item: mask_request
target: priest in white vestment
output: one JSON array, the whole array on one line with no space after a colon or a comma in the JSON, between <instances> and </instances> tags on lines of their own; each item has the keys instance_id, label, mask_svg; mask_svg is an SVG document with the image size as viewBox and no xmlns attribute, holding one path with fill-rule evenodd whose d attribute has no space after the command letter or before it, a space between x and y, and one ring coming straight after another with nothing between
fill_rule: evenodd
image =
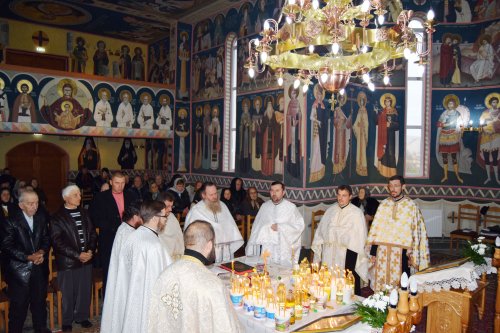
<instances>
[{"instance_id":1,"label":"priest in white vestment","mask_svg":"<svg viewBox=\"0 0 500 333\"><path fill-rule=\"evenodd\" d=\"M242 236L227 206L219 200L217 193L217 188L215 184L208 182L203 185L201 191L203 199L190 209L185 221L184 230L189 226L189 224L196 220L206 221L211 223L215 231L216 237L216 256L217 262L224 260L230 260L230 255L233 255L244 243ZM228 247L230 253L226 252Z\"/></svg>"},{"instance_id":2,"label":"priest in white vestment","mask_svg":"<svg viewBox=\"0 0 500 333\"><path fill-rule=\"evenodd\" d=\"M144 201L141 206L141 217L145 224L141 226L130 235L123 245L120 255L120 260L118 270L119 275L125 274L129 275L128 291L122 295L117 299L117 303L125 302L125 309L122 320L121 328L118 332L125 333L133 333L146 332L150 295L154 284L163 270L172 262L170 257L158 237L158 233L164 229L167 217L164 203L156 201Z\"/></svg>"},{"instance_id":3,"label":"priest in white vestment","mask_svg":"<svg viewBox=\"0 0 500 333\"><path fill-rule=\"evenodd\" d=\"M352 188L348 185L340 185L337 190L337 198L338 202L326 210L316 230L313 242L311 248L314 252L314 262L321 262L329 267L337 266L341 269L348 269L352 271L355 278L355 294L360 295L361 289L360 279L368 283L368 267L369 261L365 252L365 245L367 237L367 231L364 214L359 208L350 203L352 196Z\"/></svg>"},{"instance_id":4,"label":"priest in white vestment","mask_svg":"<svg viewBox=\"0 0 500 333\"><path fill-rule=\"evenodd\" d=\"M391 196L381 202L376 213L367 238L367 245L369 249L370 259L373 265L370 270L370 284L373 291L381 291L386 284L393 285L398 285L403 270L409 275L413 272L423 270L429 266L430 255L425 223L419 208L413 200L404 195L405 181L403 177L398 174L389 178L388 190Z\"/></svg>"},{"instance_id":5,"label":"priest in white vestment","mask_svg":"<svg viewBox=\"0 0 500 333\"><path fill-rule=\"evenodd\" d=\"M110 260L107 283L105 287L105 294L101 322L101 332L106 332L115 333L121 332L121 324L123 317L125 302L121 303L117 301L128 291L129 274L118 274L118 268L120 255L123 244L132 232L136 230L143 223L140 217L140 207L136 204L132 204L123 212L123 221L117 230L113 244Z\"/></svg>"},{"instance_id":6,"label":"priest in white vestment","mask_svg":"<svg viewBox=\"0 0 500 333\"><path fill-rule=\"evenodd\" d=\"M184 239L186 246L185 254L178 261L166 268L154 285L150 300L150 306L147 332L152 333L174 332L179 333L235 333L244 332L240 325L238 318L229 298L229 290L217 276L204 266L213 263L215 256L215 245L216 236L212 224L204 221L193 221L184 232Z\"/></svg>"},{"instance_id":7,"label":"priest in white vestment","mask_svg":"<svg viewBox=\"0 0 500 333\"><path fill-rule=\"evenodd\" d=\"M175 200L172 194L168 192L163 192L158 195L157 200L163 202L166 206L166 211L168 215L167 223L163 231L159 233L159 238L162 244L166 249L173 261L175 261L181 257L184 253L184 243L182 230L178 221L174 214L171 213L173 206Z\"/></svg>"},{"instance_id":8,"label":"priest in white vestment","mask_svg":"<svg viewBox=\"0 0 500 333\"><path fill-rule=\"evenodd\" d=\"M272 183L270 192L271 200L264 203L261 207L256 217L252 227L250 238L247 243L246 252L246 256L257 255L260 253L256 248L262 246L262 251L268 250L271 254L271 261L282 266L292 267L299 260L301 245L301 238L305 227L303 218L295 205L289 201L283 198L285 193L285 187L283 183L276 181Z\"/></svg>"}]
</instances>

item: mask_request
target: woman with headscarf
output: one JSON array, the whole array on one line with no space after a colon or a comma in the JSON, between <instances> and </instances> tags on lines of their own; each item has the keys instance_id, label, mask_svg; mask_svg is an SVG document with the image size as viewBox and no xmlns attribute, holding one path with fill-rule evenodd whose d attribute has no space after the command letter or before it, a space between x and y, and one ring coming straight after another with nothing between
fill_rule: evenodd
<instances>
[{"instance_id":1,"label":"woman with headscarf","mask_svg":"<svg viewBox=\"0 0 500 333\"><path fill-rule=\"evenodd\" d=\"M125 138L122 145L120 152L117 159L118 164L120 165L122 170L127 169L134 169L135 165L137 161L137 155L135 151L135 149L130 138Z\"/></svg>"},{"instance_id":2,"label":"woman with headscarf","mask_svg":"<svg viewBox=\"0 0 500 333\"><path fill-rule=\"evenodd\" d=\"M247 195L241 206L241 214L245 215L256 216L260 208L264 202L258 195L257 189L254 187L249 187L248 192L247 190Z\"/></svg>"},{"instance_id":3,"label":"woman with headscarf","mask_svg":"<svg viewBox=\"0 0 500 333\"><path fill-rule=\"evenodd\" d=\"M368 187L361 187L358 192L358 196L352 199L351 203L359 208L363 211L367 225L367 228L369 228L377 210L379 203L376 199L371 197Z\"/></svg>"},{"instance_id":4,"label":"woman with headscarf","mask_svg":"<svg viewBox=\"0 0 500 333\"><path fill-rule=\"evenodd\" d=\"M243 187L243 181L241 178L237 177L231 181L230 189L229 189L231 193L231 202L234 209L235 213L240 214L241 214L241 206L246 197L246 191Z\"/></svg>"},{"instance_id":5,"label":"woman with headscarf","mask_svg":"<svg viewBox=\"0 0 500 333\"><path fill-rule=\"evenodd\" d=\"M232 197L231 190L228 188L223 188L221 192L220 199L220 201L226 205L228 209L231 213L231 215L235 216L235 210L232 201Z\"/></svg>"},{"instance_id":6,"label":"woman with headscarf","mask_svg":"<svg viewBox=\"0 0 500 333\"><path fill-rule=\"evenodd\" d=\"M15 211L16 207L13 202L11 195L10 189L6 188L2 188L0 191L0 223L2 223Z\"/></svg>"},{"instance_id":7,"label":"woman with headscarf","mask_svg":"<svg viewBox=\"0 0 500 333\"><path fill-rule=\"evenodd\" d=\"M173 186L168 189L168 192L172 193L175 199L173 208L172 210L174 214L181 214L185 216L187 215L191 203L189 194L185 187L185 182L182 177L174 180Z\"/></svg>"}]
</instances>

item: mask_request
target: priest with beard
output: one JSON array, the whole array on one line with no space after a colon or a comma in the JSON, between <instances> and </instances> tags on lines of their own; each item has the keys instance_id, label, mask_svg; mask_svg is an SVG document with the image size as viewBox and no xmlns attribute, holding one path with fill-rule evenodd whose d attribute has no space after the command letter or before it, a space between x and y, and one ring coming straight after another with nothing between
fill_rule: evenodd
<instances>
[{"instance_id":1,"label":"priest with beard","mask_svg":"<svg viewBox=\"0 0 500 333\"><path fill-rule=\"evenodd\" d=\"M143 222L140 216L140 204L134 203L126 208L123 214L123 221L117 231L114 240L111 255L108 274L108 278L105 290L105 294L101 324L101 332L117 333L121 331L121 324L123 317L125 303L120 301L121 296L127 293L129 281L129 274L118 275L118 269L120 254L123 244L128 238Z\"/></svg>"},{"instance_id":2,"label":"priest with beard","mask_svg":"<svg viewBox=\"0 0 500 333\"><path fill-rule=\"evenodd\" d=\"M352 188L348 185L340 185L337 190L337 203L327 209L317 228L311 248L314 252L314 262L321 262L329 267L337 266L341 269L347 269L353 272L355 279L355 294L360 295L361 291L361 280L368 282L368 259L365 253L365 244L367 236L367 230L364 216L362 211L351 203L352 195Z\"/></svg>"},{"instance_id":3,"label":"priest with beard","mask_svg":"<svg viewBox=\"0 0 500 333\"><path fill-rule=\"evenodd\" d=\"M281 181L276 181L271 184L271 188L270 192L271 200L264 203L261 207L255 219L246 249L246 256L259 255L258 247L262 246L262 252L266 250L271 253L271 261L282 266L291 267L298 262L301 246L301 237L305 227L303 218L295 205L284 198L285 190L285 186Z\"/></svg>"},{"instance_id":4,"label":"priest with beard","mask_svg":"<svg viewBox=\"0 0 500 333\"><path fill-rule=\"evenodd\" d=\"M215 249L216 235L211 223L204 221L194 220L186 229L184 233L185 252L181 259L171 265L161 274L154 287L151 295L148 328L147 332L152 333L168 332L189 333L199 333L203 332L222 333L230 332L235 333L243 332L234 309L229 298L228 290L222 281L204 266L214 263L215 256Z\"/></svg>"},{"instance_id":5,"label":"priest with beard","mask_svg":"<svg viewBox=\"0 0 500 333\"><path fill-rule=\"evenodd\" d=\"M242 236L227 206L219 200L217 193L217 188L215 184L211 182L207 182L202 187L201 191L203 200L192 207L187 216L185 221L184 230L194 221L199 220L210 222L215 231L216 239L216 248L220 245L222 251L216 251L217 261L222 261L224 257L224 248L228 245L230 253L226 253L226 258L235 253L244 243Z\"/></svg>"},{"instance_id":6,"label":"priest with beard","mask_svg":"<svg viewBox=\"0 0 500 333\"><path fill-rule=\"evenodd\" d=\"M120 276L125 275L129 276L127 291L117 295L115 305L124 308L123 316L118 323L118 327L112 326L112 332L131 333L146 332L147 328L150 295L155 282L161 273L172 261L158 237L165 227L167 220L167 214L165 204L157 201L146 201L141 204L140 216L144 224L133 231L123 244L120 252L117 275Z\"/></svg>"}]
</instances>

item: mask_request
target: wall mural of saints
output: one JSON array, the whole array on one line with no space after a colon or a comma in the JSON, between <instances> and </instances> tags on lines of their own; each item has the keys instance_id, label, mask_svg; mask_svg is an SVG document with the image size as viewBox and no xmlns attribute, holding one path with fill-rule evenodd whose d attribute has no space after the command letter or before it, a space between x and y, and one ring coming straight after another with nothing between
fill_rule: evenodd
<instances>
[{"instance_id":1,"label":"wall mural of saints","mask_svg":"<svg viewBox=\"0 0 500 333\"><path fill-rule=\"evenodd\" d=\"M286 135L285 152L286 168L289 175L296 179L300 179L301 173L301 168L304 149L303 144L303 110L304 108L303 97L297 88L295 90L292 83L287 89L289 100L286 108L285 121Z\"/></svg>"},{"instance_id":2,"label":"wall mural of saints","mask_svg":"<svg viewBox=\"0 0 500 333\"><path fill-rule=\"evenodd\" d=\"M39 98L40 112L45 121L54 127L63 130L73 130L81 127L85 125L92 115L93 103L91 93L82 83L71 79L63 78L65 79L54 79L45 85L41 90Z\"/></svg>"},{"instance_id":3,"label":"wall mural of saints","mask_svg":"<svg viewBox=\"0 0 500 333\"><path fill-rule=\"evenodd\" d=\"M252 170L260 172L261 170L261 166L262 144L262 122L263 118L262 111L262 97L258 96L253 99L253 104L254 110L252 117Z\"/></svg>"},{"instance_id":4,"label":"wall mural of saints","mask_svg":"<svg viewBox=\"0 0 500 333\"><path fill-rule=\"evenodd\" d=\"M357 142L356 151L356 173L360 176L368 176L368 171L367 152L369 128L369 122L367 108L366 109L367 101L367 95L363 92L359 92L356 99L358 106L358 110L356 118L353 125L353 133L355 137Z\"/></svg>"},{"instance_id":5,"label":"wall mural of saints","mask_svg":"<svg viewBox=\"0 0 500 333\"><path fill-rule=\"evenodd\" d=\"M460 105L460 100L455 94L447 94L443 100L443 105L444 109L439 118L437 124L436 157L439 164L443 169L444 174L441 183L448 181L448 171L454 171L456 179L459 183L464 183L459 174L464 173L471 174L472 153L470 149L465 147L462 140L462 129L464 124L468 124L471 117L469 109L464 105Z\"/></svg>"},{"instance_id":6,"label":"wall mural of saints","mask_svg":"<svg viewBox=\"0 0 500 333\"><path fill-rule=\"evenodd\" d=\"M172 115L172 111L170 107L171 103L170 97L166 93L159 96L159 100L161 107L158 113L156 120L156 124L160 130L167 130L167 137L171 137L173 135L172 128L173 120Z\"/></svg>"},{"instance_id":7,"label":"wall mural of saints","mask_svg":"<svg viewBox=\"0 0 500 333\"><path fill-rule=\"evenodd\" d=\"M482 132L480 133L479 140L478 162L480 166L484 168L486 172L487 178L484 182L484 184L488 184L492 180L493 176L497 184L500 185L498 166L498 161L500 146L500 115L499 102L500 94L495 92L487 95L484 102L486 109L481 114L479 122L482 127ZM494 176L491 175L492 171Z\"/></svg>"},{"instance_id":8,"label":"wall mural of saints","mask_svg":"<svg viewBox=\"0 0 500 333\"><path fill-rule=\"evenodd\" d=\"M210 159L210 169L215 170L219 169L219 159L221 147L221 127L219 119L219 113L220 115L219 106L213 106L211 114L212 118L210 124L208 128L210 140L210 147L209 145L210 153L209 152Z\"/></svg>"},{"instance_id":9,"label":"wall mural of saints","mask_svg":"<svg viewBox=\"0 0 500 333\"><path fill-rule=\"evenodd\" d=\"M202 166L202 162L203 140L203 134L204 129L203 124L203 105L197 105L195 112L195 149L193 167L196 169L200 169Z\"/></svg>"},{"instance_id":10,"label":"wall mural of saints","mask_svg":"<svg viewBox=\"0 0 500 333\"><path fill-rule=\"evenodd\" d=\"M330 115L330 110L327 110L324 102L325 96L325 92L321 85L316 84L313 91L315 100L312 106L310 118L311 122L311 158L309 182L315 182L323 179L325 172L325 168L327 156L327 146L329 137Z\"/></svg>"},{"instance_id":11,"label":"wall mural of saints","mask_svg":"<svg viewBox=\"0 0 500 333\"><path fill-rule=\"evenodd\" d=\"M499 59L495 51L498 48L500 39L500 24L497 22L487 22L479 24L471 25L465 33L462 27L449 25L447 26L440 26L434 36L433 55L433 85L436 87L464 87L494 85L500 84L500 68Z\"/></svg>"},{"instance_id":12,"label":"wall mural of saints","mask_svg":"<svg viewBox=\"0 0 500 333\"><path fill-rule=\"evenodd\" d=\"M262 120L262 161L261 170L263 175L270 176L276 173L280 173L281 170L275 170L276 162L281 156L281 160L283 159L282 144L282 133L283 113L280 114L278 111L275 111L274 99L272 95L269 95L264 98L265 111Z\"/></svg>"},{"instance_id":13,"label":"wall mural of saints","mask_svg":"<svg viewBox=\"0 0 500 333\"><path fill-rule=\"evenodd\" d=\"M343 110L347 103L347 94L341 95L339 94L335 103L333 125L334 129L333 142L333 152L332 156L333 168L333 174L339 174L345 169L350 150L351 141L352 107L349 117L346 116Z\"/></svg>"},{"instance_id":14,"label":"wall mural of saints","mask_svg":"<svg viewBox=\"0 0 500 333\"><path fill-rule=\"evenodd\" d=\"M399 134L400 124L398 110L396 110L396 97L390 93L386 93L381 96L380 101L381 111L376 106L375 110L377 117L376 123L377 127L376 132L375 154L374 163L376 167L381 175L388 178L398 173L396 169L399 155Z\"/></svg>"},{"instance_id":15,"label":"wall mural of saints","mask_svg":"<svg viewBox=\"0 0 500 333\"><path fill-rule=\"evenodd\" d=\"M244 98L241 104L242 106L242 112L240 120L239 129L239 172L246 173L250 170L252 154L252 121L250 111L250 101L248 98Z\"/></svg>"},{"instance_id":16,"label":"wall mural of saints","mask_svg":"<svg viewBox=\"0 0 500 333\"><path fill-rule=\"evenodd\" d=\"M185 108L180 108L178 111L178 117L176 123L176 127L175 134L179 137L178 154L178 161L177 172L187 172L186 161L186 149L189 149L189 146L186 145L186 137L189 136L190 131L189 130L189 126L188 113Z\"/></svg>"},{"instance_id":17,"label":"wall mural of saints","mask_svg":"<svg viewBox=\"0 0 500 333\"><path fill-rule=\"evenodd\" d=\"M190 61L191 52L190 51L190 46L191 42L187 31L182 31L179 35L180 38L178 50L178 66L180 67L178 81L179 85L177 89L177 95L179 99L189 99L188 78L189 72L188 65Z\"/></svg>"},{"instance_id":18,"label":"wall mural of saints","mask_svg":"<svg viewBox=\"0 0 500 333\"><path fill-rule=\"evenodd\" d=\"M36 105L31 95L33 91L33 85L29 80L23 79L18 82L16 86L17 90L19 94L14 101L13 108L11 114L11 122L26 123L37 123L36 112Z\"/></svg>"},{"instance_id":19,"label":"wall mural of saints","mask_svg":"<svg viewBox=\"0 0 500 333\"><path fill-rule=\"evenodd\" d=\"M8 101L7 94L5 90L5 82L4 80L0 78L0 122L5 122L9 121L9 114L10 116Z\"/></svg>"},{"instance_id":20,"label":"wall mural of saints","mask_svg":"<svg viewBox=\"0 0 500 333\"><path fill-rule=\"evenodd\" d=\"M111 96L109 89L105 88L100 88L98 92L99 101L96 103L94 111L94 119L96 123L96 126L101 127L105 127L109 128L114 119L113 120L113 115L109 101L109 99Z\"/></svg>"},{"instance_id":21,"label":"wall mural of saints","mask_svg":"<svg viewBox=\"0 0 500 333\"><path fill-rule=\"evenodd\" d=\"M122 90L119 95L121 103L119 104L116 115L117 127L122 128L132 128L135 121L135 117L131 103L132 97L132 93L128 90Z\"/></svg>"},{"instance_id":22,"label":"wall mural of saints","mask_svg":"<svg viewBox=\"0 0 500 333\"><path fill-rule=\"evenodd\" d=\"M153 125L155 121L153 108L151 104L152 99L151 94L147 92L143 92L140 96L140 99L142 103L139 110L137 117L137 122L141 129L153 129Z\"/></svg>"},{"instance_id":23,"label":"wall mural of saints","mask_svg":"<svg viewBox=\"0 0 500 333\"><path fill-rule=\"evenodd\" d=\"M122 170L127 169L133 170L137 161L137 155L132 140L129 138L125 138L123 141L119 154L117 158L117 162L121 167Z\"/></svg>"},{"instance_id":24,"label":"wall mural of saints","mask_svg":"<svg viewBox=\"0 0 500 333\"><path fill-rule=\"evenodd\" d=\"M78 158L78 165L79 171L83 166L89 170L100 170L101 166L100 154L98 149L93 138L91 137L86 137Z\"/></svg>"}]
</instances>

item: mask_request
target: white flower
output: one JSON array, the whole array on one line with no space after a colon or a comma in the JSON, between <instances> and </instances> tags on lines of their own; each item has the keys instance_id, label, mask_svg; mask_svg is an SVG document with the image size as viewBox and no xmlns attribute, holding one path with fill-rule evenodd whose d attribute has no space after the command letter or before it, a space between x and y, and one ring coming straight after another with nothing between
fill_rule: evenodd
<instances>
[{"instance_id":1,"label":"white flower","mask_svg":"<svg viewBox=\"0 0 500 333\"><path fill-rule=\"evenodd\" d=\"M478 242L480 243L486 238L483 236L481 236L477 238Z\"/></svg>"},{"instance_id":2,"label":"white flower","mask_svg":"<svg viewBox=\"0 0 500 333\"><path fill-rule=\"evenodd\" d=\"M479 255L484 255L485 253L485 249L483 248L481 248L477 251Z\"/></svg>"},{"instance_id":3,"label":"white flower","mask_svg":"<svg viewBox=\"0 0 500 333\"><path fill-rule=\"evenodd\" d=\"M416 327L417 326L413 325L410 331L411 332L415 332L416 331Z\"/></svg>"},{"instance_id":4,"label":"white flower","mask_svg":"<svg viewBox=\"0 0 500 333\"><path fill-rule=\"evenodd\" d=\"M386 307L387 307L387 303L383 301L380 300L376 302L375 307L377 309L381 311L385 311Z\"/></svg>"},{"instance_id":5,"label":"white flower","mask_svg":"<svg viewBox=\"0 0 500 333\"><path fill-rule=\"evenodd\" d=\"M367 298L363 300L362 303L363 306L369 306L370 299L368 298Z\"/></svg>"},{"instance_id":6,"label":"white flower","mask_svg":"<svg viewBox=\"0 0 500 333\"><path fill-rule=\"evenodd\" d=\"M386 295L382 297L382 300L387 303L388 303L390 298L388 297L390 296L386 296Z\"/></svg>"}]
</instances>

